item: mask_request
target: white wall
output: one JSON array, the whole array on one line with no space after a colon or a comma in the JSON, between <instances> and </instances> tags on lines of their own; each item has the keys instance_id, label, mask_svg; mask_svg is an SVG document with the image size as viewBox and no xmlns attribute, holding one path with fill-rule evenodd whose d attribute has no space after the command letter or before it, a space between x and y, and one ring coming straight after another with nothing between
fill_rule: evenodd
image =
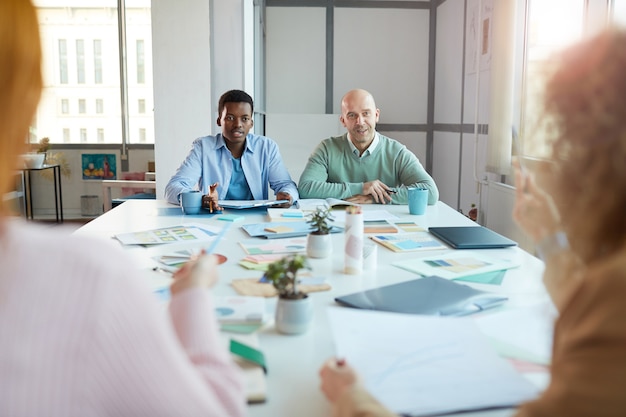
<instances>
[{"instance_id":1,"label":"white wall","mask_svg":"<svg viewBox=\"0 0 626 417\"><path fill-rule=\"evenodd\" d=\"M266 14L266 108L268 113L282 114L286 113L319 114L325 113L325 9L305 7L291 8L269 7ZM272 137L272 130L267 132Z\"/></svg>"},{"instance_id":2,"label":"white wall","mask_svg":"<svg viewBox=\"0 0 626 417\"><path fill-rule=\"evenodd\" d=\"M266 128L268 132L272 132L271 137L278 143L285 165L293 179L297 184L306 164L309 156L322 139L343 134L345 130L339 120L339 115L311 114L277 114L273 113L266 116Z\"/></svg>"},{"instance_id":3,"label":"white wall","mask_svg":"<svg viewBox=\"0 0 626 417\"><path fill-rule=\"evenodd\" d=\"M380 123L391 124L423 124L427 121L428 58L429 11L420 9L335 8L333 30L333 91L327 91L326 78L326 9L318 7L267 7L266 41L267 105L266 134L278 141L287 167L294 178L298 179L311 152L321 140L346 132L338 119L341 97L352 88L364 88L372 93L381 112ZM417 155L426 166L426 137L424 132L379 131L402 142ZM332 102L333 114L326 114L327 94Z\"/></svg>"},{"instance_id":4,"label":"white wall","mask_svg":"<svg viewBox=\"0 0 626 417\"><path fill-rule=\"evenodd\" d=\"M333 101L335 113L340 113L340 100L345 93L354 88L364 88L372 93L381 112L380 123L425 123L427 115L428 67L429 11L418 9L399 9L335 8L334 42L334 80Z\"/></svg>"},{"instance_id":5,"label":"white wall","mask_svg":"<svg viewBox=\"0 0 626 417\"><path fill-rule=\"evenodd\" d=\"M178 167L189 151L191 142L197 137L205 135L211 131L212 121L211 93L210 26L209 0L186 0L183 8L178 0L161 0L152 3L152 14L154 74L154 92L155 148L157 197L162 197L166 183Z\"/></svg>"}]
</instances>

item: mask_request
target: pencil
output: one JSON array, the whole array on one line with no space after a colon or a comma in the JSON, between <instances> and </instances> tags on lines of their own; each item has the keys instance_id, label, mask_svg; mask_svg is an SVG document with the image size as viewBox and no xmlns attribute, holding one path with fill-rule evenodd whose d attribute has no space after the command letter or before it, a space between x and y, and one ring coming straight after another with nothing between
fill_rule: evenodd
<instances>
[{"instance_id":1,"label":"pencil","mask_svg":"<svg viewBox=\"0 0 626 417\"><path fill-rule=\"evenodd\" d=\"M230 226L230 224L226 224L211 244L211 245L206 251L207 254L212 254L213 252L216 248L218 244L223 237Z\"/></svg>"}]
</instances>

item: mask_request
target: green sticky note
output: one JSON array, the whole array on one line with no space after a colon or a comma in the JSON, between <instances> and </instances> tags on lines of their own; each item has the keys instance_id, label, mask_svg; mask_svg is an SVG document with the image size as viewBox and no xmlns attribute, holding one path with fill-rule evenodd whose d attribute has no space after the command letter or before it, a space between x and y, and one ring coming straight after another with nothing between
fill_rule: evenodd
<instances>
[{"instance_id":1,"label":"green sticky note","mask_svg":"<svg viewBox=\"0 0 626 417\"><path fill-rule=\"evenodd\" d=\"M506 271L501 269L500 271L496 271L479 274L473 275L468 276L455 279L455 281L463 281L483 284L500 285L502 282Z\"/></svg>"},{"instance_id":2,"label":"green sticky note","mask_svg":"<svg viewBox=\"0 0 626 417\"><path fill-rule=\"evenodd\" d=\"M231 338L230 343L230 352L237 355L246 360L257 364L262 367L265 374L267 371L264 354L259 350L248 345L242 343Z\"/></svg>"},{"instance_id":3,"label":"green sticky note","mask_svg":"<svg viewBox=\"0 0 626 417\"><path fill-rule=\"evenodd\" d=\"M223 214L219 216L218 215L217 219L220 220L232 222L236 222L244 220L245 217L240 215L230 214Z\"/></svg>"}]
</instances>

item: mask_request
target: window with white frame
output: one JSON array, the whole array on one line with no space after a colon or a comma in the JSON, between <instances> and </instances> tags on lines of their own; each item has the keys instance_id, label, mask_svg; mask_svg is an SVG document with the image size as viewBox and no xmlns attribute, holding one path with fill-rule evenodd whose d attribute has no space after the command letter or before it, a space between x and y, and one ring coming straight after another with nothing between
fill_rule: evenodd
<instances>
[{"instance_id":1,"label":"window with white frame","mask_svg":"<svg viewBox=\"0 0 626 417\"><path fill-rule=\"evenodd\" d=\"M68 84L68 74L67 51L67 39L58 39L58 48L59 82L61 84Z\"/></svg>"},{"instance_id":2,"label":"window with white frame","mask_svg":"<svg viewBox=\"0 0 626 417\"><path fill-rule=\"evenodd\" d=\"M96 114L103 114L104 112L104 100L102 99L97 99L95 100L96 110Z\"/></svg>"},{"instance_id":3,"label":"window with white frame","mask_svg":"<svg viewBox=\"0 0 626 417\"><path fill-rule=\"evenodd\" d=\"M526 50L525 51L520 133L523 149L521 150L526 157L535 158L545 158L549 151L545 129L547 125L542 118L542 106L545 84L550 73L549 59L556 53L569 45L581 40L585 33L585 13L589 11L589 7L600 6L600 2L591 2L587 0L527 0ZM626 0L613 0L617 2L626 3Z\"/></svg>"},{"instance_id":4,"label":"window with white frame","mask_svg":"<svg viewBox=\"0 0 626 417\"><path fill-rule=\"evenodd\" d=\"M124 84L120 80L120 54L117 10L101 2L77 2L73 0L32 0L37 7L43 48L44 62L49 63L41 67L47 92L42 96L37 113L37 124L32 126L31 141L37 141L43 137L50 137L52 143L96 143L95 134L91 142L87 142L87 131L94 134L100 126L108 126L104 143L139 143L139 138L134 134L124 137L122 117L127 117L128 132L137 132L140 126L147 129L145 143L154 143L152 113L137 114L134 110L126 115L121 111L121 90ZM125 5L125 26L127 40L127 71L125 84L130 86L125 97L132 109L139 98L144 99L146 108L152 100L152 67L151 0L135 0ZM63 103L59 112L59 97L67 97L72 105L78 102L77 90L84 101L83 111L63 113ZM74 132L74 136L65 133L65 128ZM91 113L89 119L84 119L88 109ZM86 128L85 134L75 135ZM95 104L95 108L87 107Z\"/></svg>"},{"instance_id":5,"label":"window with white frame","mask_svg":"<svg viewBox=\"0 0 626 417\"><path fill-rule=\"evenodd\" d=\"M144 40L136 40L136 60L137 82L139 85L145 83L145 63L144 44Z\"/></svg>"},{"instance_id":6,"label":"window with white frame","mask_svg":"<svg viewBox=\"0 0 626 417\"><path fill-rule=\"evenodd\" d=\"M61 114L69 114L69 99L61 99Z\"/></svg>"},{"instance_id":7,"label":"window with white frame","mask_svg":"<svg viewBox=\"0 0 626 417\"><path fill-rule=\"evenodd\" d=\"M82 143L86 143L87 141L87 129L85 128L80 128L80 142Z\"/></svg>"},{"instance_id":8,"label":"window with white frame","mask_svg":"<svg viewBox=\"0 0 626 417\"><path fill-rule=\"evenodd\" d=\"M103 84L102 54L102 41L98 39L93 41L93 53L94 75L94 84Z\"/></svg>"},{"instance_id":9,"label":"window with white frame","mask_svg":"<svg viewBox=\"0 0 626 417\"><path fill-rule=\"evenodd\" d=\"M86 99L80 99L79 98L78 103L79 114L85 114L86 112Z\"/></svg>"},{"instance_id":10,"label":"window with white frame","mask_svg":"<svg viewBox=\"0 0 626 417\"><path fill-rule=\"evenodd\" d=\"M86 80L85 79L85 51L84 40L78 39L76 42L76 64L77 80L78 84L85 84Z\"/></svg>"}]
</instances>

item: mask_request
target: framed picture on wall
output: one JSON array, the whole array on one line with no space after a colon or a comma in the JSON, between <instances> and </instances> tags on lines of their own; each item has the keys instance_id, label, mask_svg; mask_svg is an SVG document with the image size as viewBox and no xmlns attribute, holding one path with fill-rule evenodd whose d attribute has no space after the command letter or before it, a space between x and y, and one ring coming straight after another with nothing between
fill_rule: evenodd
<instances>
[{"instance_id":1,"label":"framed picture on wall","mask_svg":"<svg viewBox=\"0 0 626 417\"><path fill-rule=\"evenodd\" d=\"M113 180L117 178L116 171L116 154L82 154L82 176L83 180Z\"/></svg>"}]
</instances>

